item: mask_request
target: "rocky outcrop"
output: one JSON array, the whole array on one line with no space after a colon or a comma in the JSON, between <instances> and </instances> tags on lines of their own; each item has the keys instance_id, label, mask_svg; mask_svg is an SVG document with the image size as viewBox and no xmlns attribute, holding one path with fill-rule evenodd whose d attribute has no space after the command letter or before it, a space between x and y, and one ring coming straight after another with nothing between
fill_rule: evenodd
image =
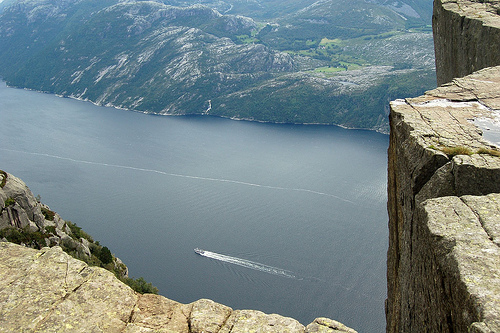
<instances>
[{"instance_id":1,"label":"rocky outcrop","mask_svg":"<svg viewBox=\"0 0 500 333\"><path fill-rule=\"evenodd\" d=\"M210 300L202 299L190 304L182 304L154 294L139 294L117 278L128 275L126 267L117 257L109 264L100 262L97 252L102 247L93 243L92 238L69 222L64 221L60 216L38 201L26 185L19 178L0 170L0 332L121 332L126 333L141 332L215 332L268 332L331 333L336 332L355 333L355 331L336 321L325 318L318 318L306 327L294 319L253 310L235 310ZM99 262L107 269L88 265L85 261L94 263ZM4 234L25 246L17 245L7 241ZM75 230L90 239L76 237Z\"/></svg>"},{"instance_id":2,"label":"rocky outcrop","mask_svg":"<svg viewBox=\"0 0 500 333\"><path fill-rule=\"evenodd\" d=\"M462 77L484 68L500 65L500 54L499 50L500 40L500 21L498 17L500 10L500 2L496 0L483 0L479 1L465 0L434 0L434 6L433 23L436 63L438 85L449 82L454 78Z\"/></svg>"},{"instance_id":3,"label":"rocky outcrop","mask_svg":"<svg viewBox=\"0 0 500 333\"><path fill-rule=\"evenodd\" d=\"M226 332L311 332L342 332L351 333L356 332L335 321L320 317L306 327L293 319L251 310L235 310L207 299L202 299L190 304L182 304L158 295L137 293L117 279L110 271L97 267L90 267L82 261L73 258L57 247L35 250L7 242L0 243L0 332L121 332L125 333L170 332Z\"/></svg>"},{"instance_id":4,"label":"rocky outcrop","mask_svg":"<svg viewBox=\"0 0 500 333\"><path fill-rule=\"evenodd\" d=\"M112 255L108 249L95 242L92 237L83 231L76 224L64 220L55 212L51 211L49 207L40 202L22 180L0 169L0 240L9 241L29 247L37 249L44 247L59 246L76 258L95 264L104 266L108 269L113 271L122 278L128 277L128 269L120 260Z\"/></svg>"},{"instance_id":5,"label":"rocky outcrop","mask_svg":"<svg viewBox=\"0 0 500 333\"><path fill-rule=\"evenodd\" d=\"M489 131L496 131L500 112L500 67L485 68L467 76L451 80L452 76L460 75L488 65L492 59L498 59L499 36L500 18L488 22L492 15L490 9L499 5L498 1L436 1L435 30L438 79L442 82L452 81L417 98L391 102L388 180L389 240L388 259L388 298L386 304L387 332L500 332L500 225L499 221L500 203L500 149L484 137L488 129L478 126L485 119L492 124ZM473 44L483 38L489 38L485 45Z\"/></svg>"},{"instance_id":6,"label":"rocky outcrop","mask_svg":"<svg viewBox=\"0 0 500 333\"><path fill-rule=\"evenodd\" d=\"M22 229L28 227L31 231L45 232L46 227L54 227L53 231L50 235L54 237L53 241L59 243L64 239L70 237L71 231L59 215L51 211L48 206L44 205L37 200L31 191L22 180L12 175L5 172L0 172L0 180L4 184L0 189L0 230L11 227ZM47 237L47 246L50 245L51 238Z\"/></svg>"}]
</instances>

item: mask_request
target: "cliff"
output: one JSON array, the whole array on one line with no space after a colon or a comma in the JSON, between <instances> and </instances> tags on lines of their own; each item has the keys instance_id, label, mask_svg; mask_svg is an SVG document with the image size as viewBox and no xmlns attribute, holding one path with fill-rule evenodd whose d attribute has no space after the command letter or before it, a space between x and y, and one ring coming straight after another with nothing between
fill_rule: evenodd
<instances>
[{"instance_id":1,"label":"cliff","mask_svg":"<svg viewBox=\"0 0 500 333\"><path fill-rule=\"evenodd\" d=\"M500 21L498 17L500 9L499 0L483 0L479 1L463 0L435 0L434 5L433 24L437 77L438 85L449 82L454 78L465 76L483 68L500 65L500 53L498 48L500 44Z\"/></svg>"},{"instance_id":2,"label":"cliff","mask_svg":"<svg viewBox=\"0 0 500 333\"><path fill-rule=\"evenodd\" d=\"M0 332L166 332L330 332L355 332L339 323L325 318L318 318L306 328L294 319L250 310L235 310L210 300L202 299L190 304L181 304L158 295L137 293L121 282L110 271L97 267L90 267L83 262L73 258L57 247L35 250L6 242L0 244L0 324Z\"/></svg>"},{"instance_id":3,"label":"cliff","mask_svg":"<svg viewBox=\"0 0 500 333\"><path fill-rule=\"evenodd\" d=\"M434 25L438 82L447 83L417 98L391 102L388 177L389 242L388 257L388 298L386 304L387 332L500 332L500 154L497 146L485 138L498 132L498 118L500 110L500 67L480 68L499 63L500 32L499 1L453 1L435 0ZM498 141L493 135L490 140Z\"/></svg>"},{"instance_id":4,"label":"cliff","mask_svg":"<svg viewBox=\"0 0 500 333\"><path fill-rule=\"evenodd\" d=\"M63 220L56 212L51 211L49 207L40 202L22 180L0 169L0 240L9 241L36 249L44 247L59 246L74 257L94 265L100 265L112 271L120 278L127 278L128 272L127 267L106 248L94 241L93 238L72 222Z\"/></svg>"},{"instance_id":5,"label":"cliff","mask_svg":"<svg viewBox=\"0 0 500 333\"><path fill-rule=\"evenodd\" d=\"M158 295L137 293L115 276L126 275L126 268L116 257L112 263L102 263L95 254L99 248L89 236L38 201L26 185L19 178L0 170L0 332L141 332L179 332L183 333L196 332L295 332L299 333L330 332L356 333L355 331L336 321L325 318L318 318L305 327L296 320L275 314L267 314L253 310L235 310L210 300L202 299L190 304L182 304ZM106 269L95 266L89 266L86 262L103 264ZM6 237L24 245L22 246L8 242Z\"/></svg>"}]
</instances>

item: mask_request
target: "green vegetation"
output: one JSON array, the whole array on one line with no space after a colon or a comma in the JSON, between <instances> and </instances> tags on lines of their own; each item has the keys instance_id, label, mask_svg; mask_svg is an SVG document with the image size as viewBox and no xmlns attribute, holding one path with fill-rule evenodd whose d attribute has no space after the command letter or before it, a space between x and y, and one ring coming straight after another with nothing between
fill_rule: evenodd
<instances>
[{"instance_id":1,"label":"green vegetation","mask_svg":"<svg viewBox=\"0 0 500 333\"><path fill-rule=\"evenodd\" d=\"M244 95L230 96L226 98L212 100L213 114L230 117L234 115L232 110L237 110L237 117L247 119L255 119L272 122L300 123L342 124L348 127L357 128L376 128L387 131L387 116L384 111L390 101L399 98L410 96L419 96L430 86L435 85L435 74L431 71L418 71L390 77L368 88L360 89L355 86L349 92L341 94L336 92L333 88L303 84L300 79L285 81L274 80L271 84L254 90L246 91Z\"/></svg>"},{"instance_id":2,"label":"green vegetation","mask_svg":"<svg viewBox=\"0 0 500 333\"><path fill-rule=\"evenodd\" d=\"M80 238L83 238L87 240L91 243L95 242L94 241L92 237L88 234L81 229L83 228L78 227L77 224L70 221L65 221L67 226L70 228L71 232L71 237L76 240L80 240Z\"/></svg>"},{"instance_id":3,"label":"green vegetation","mask_svg":"<svg viewBox=\"0 0 500 333\"><path fill-rule=\"evenodd\" d=\"M41 209L41 211L44 216L46 220L53 221L55 217L55 212L52 211L47 208L42 206Z\"/></svg>"},{"instance_id":4,"label":"green vegetation","mask_svg":"<svg viewBox=\"0 0 500 333\"><path fill-rule=\"evenodd\" d=\"M153 294L158 294L158 289L152 285L153 284L147 282L143 277L141 277L137 279L126 277L120 280L128 285L135 291L142 294L148 293Z\"/></svg>"},{"instance_id":5,"label":"green vegetation","mask_svg":"<svg viewBox=\"0 0 500 333\"><path fill-rule=\"evenodd\" d=\"M5 202L5 207L9 207L7 206L14 205L16 203L15 199L14 199L10 197L6 199Z\"/></svg>"},{"instance_id":6,"label":"green vegetation","mask_svg":"<svg viewBox=\"0 0 500 333\"><path fill-rule=\"evenodd\" d=\"M104 246L94 253L99 260L105 265L113 262L113 257L110 250L106 247Z\"/></svg>"},{"instance_id":7,"label":"green vegetation","mask_svg":"<svg viewBox=\"0 0 500 333\"><path fill-rule=\"evenodd\" d=\"M46 232L53 235L57 235L56 231L56 227L54 226L46 226L45 228Z\"/></svg>"},{"instance_id":8,"label":"green vegetation","mask_svg":"<svg viewBox=\"0 0 500 333\"><path fill-rule=\"evenodd\" d=\"M13 243L20 244L24 244L28 246L33 248L40 249L45 246L45 240L49 235L36 231L36 233L30 230L29 225L23 229L19 229L14 227L8 227L0 230L0 239L4 238Z\"/></svg>"}]
</instances>

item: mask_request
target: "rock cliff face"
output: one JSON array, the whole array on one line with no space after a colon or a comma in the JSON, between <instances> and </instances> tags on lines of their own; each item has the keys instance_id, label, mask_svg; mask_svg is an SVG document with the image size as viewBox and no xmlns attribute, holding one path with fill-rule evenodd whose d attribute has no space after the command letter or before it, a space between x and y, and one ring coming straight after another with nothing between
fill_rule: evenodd
<instances>
[{"instance_id":1,"label":"rock cliff face","mask_svg":"<svg viewBox=\"0 0 500 333\"><path fill-rule=\"evenodd\" d=\"M500 40L500 21L498 17L500 10L500 4L498 0L435 0L434 5L433 25L438 85L449 82L454 78L462 77L483 68L500 65L500 54L499 50Z\"/></svg>"},{"instance_id":2,"label":"rock cliff face","mask_svg":"<svg viewBox=\"0 0 500 333\"><path fill-rule=\"evenodd\" d=\"M484 120L493 124L487 132L496 132L500 110L500 67L483 68L500 60L500 17L491 8L498 8L499 1L455 1L435 0L434 23L438 81L448 83L417 98L391 102L388 180L389 239L388 262L388 296L386 307L388 332L500 332L500 159L499 148L485 138L479 126ZM477 71L465 77L451 78Z\"/></svg>"},{"instance_id":3,"label":"rock cliff face","mask_svg":"<svg viewBox=\"0 0 500 333\"><path fill-rule=\"evenodd\" d=\"M109 258L104 258L102 246L94 242L91 236L81 230L77 225L63 219L55 212L51 211L49 207L40 202L22 180L0 169L0 240L13 242L32 248L39 249L43 247L60 246L67 252L77 258L89 263L100 264L113 271L122 278L127 277L128 273L127 267L117 258L111 255L108 248Z\"/></svg>"}]
</instances>

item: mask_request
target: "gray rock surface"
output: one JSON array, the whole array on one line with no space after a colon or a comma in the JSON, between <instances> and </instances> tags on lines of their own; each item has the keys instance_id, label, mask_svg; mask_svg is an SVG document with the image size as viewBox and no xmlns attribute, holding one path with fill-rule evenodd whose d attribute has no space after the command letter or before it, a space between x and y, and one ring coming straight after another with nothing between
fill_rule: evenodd
<instances>
[{"instance_id":1,"label":"gray rock surface","mask_svg":"<svg viewBox=\"0 0 500 333\"><path fill-rule=\"evenodd\" d=\"M37 201L32 193L26 185L18 178L12 175L7 174L6 176L2 173L2 178L7 177L6 181L4 187L0 188L0 199L3 199L0 204L2 209L0 216L0 225L5 225L9 224L13 226L24 227L28 225L30 221L35 223L38 226L42 226L44 221L45 220L41 211L41 206ZM16 203L11 207L5 207L5 201L9 198L14 199Z\"/></svg>"},{"instance_id":2,"label":"gray rock surface","mask_svg":"<svg viewBox=\"0 0 500 333\"><path fill-rule=\"evenodd\" d=\"M449 82L454 78L462 77L484 68L500 65L500 53L498 49L500 42L500 22L499 18L500 8L500 2L496 0L473 1L469 0L435 0L434 5L433 25L437 76L438 85Z\"/></svg>"},{"instance_id":3,"label":"gray rock surface","mask_svg":"<svg viewBox=\"0 0 500 333\"><path fill-rule=\"evenodd\" d=\"M386 306L387 332L500 332L500 255L499 241L500 159L499 148L483 136L483 131L478 125L480 119L490 119L494 124L500 115L500 67L489 67L460 78L452 79L499 61L500 32L499 1L490 1L436 0L434 22L438 78L439 83L449 82L419 97L391 102L391 127L388 174L389 245L388 256L388 297Z\"/></svg>"},{"instance_id":4,"label":"gray rock surface","mask_svg":"<svg viewBox=\"0 0 500 333\"><path fill-rule=\"evenodd\" d=\"M56 213L50 211L49 207L38 202L24 182L9 173L0 172L0 231L10 228L26 234L28 230L39 234L51 248L45 247L40 250L29 248L39 246L37 242L20 246L0 239L0 332L122 332L126 333L153 332L215 333L262 332L346 332L351 333L355 331L335 321L324 318L318 318L306 328L294 319L252 310L235 310L207 299L202 299L190 304L182 304L158 295L148 294L142 295L135 292L106 269L88 266L85 262L74 258L88 259L92 256L91 249L97 245L84 238L75 239L67 223ZM117 258L113 258L116 273L123 276L129 275L126 266ZM54 218L46 219L41 210L52 212ZM61 245L75 257L70 256L59 247L53 245Z\"/></svg>"},{"instance_id":5,"label":"gray rock surface","mask_svg":"<svg viewBox=\"0 0 500 333\"><path fill-rule=\"evenodd\" d=\"M51 234L56 238L60 238L55 242L59 243L64 239L68 239L69 243L74 241L70 236L71 232L67 226L65 221L55 212L51 212L49 207L37 201L37 200L31 191L22 180L8 173L2 173L1 176L5 181L5 185L0 188L0 230L6 228L13 227L19 229L23 229L28 226L32 232L37 232L46 233L46 227L55 227L55 232ZM49 211L54 214L52 219L46 219L41 210ZM70 245L76 249L81 242L77 241ZM9 199L11 203L7 205Z\"/></svg>"},{"instance_id":6,"label":"gray rock surface","mask_svg":"<svg viewBox=\"0 0 500 333\"><path fill-rule=\"evenodd\" d=\"M209 333L224 332L230 333L245 332L293 332L302 333L325 332L344 332L351 333L356 332L335 321L324 318L318 318L306 328L294 319L252 310L235 310L210 300L202 299L190 304L182 304L158 295L149 294L139 295L120 281L110 272L101 268L88 266L83 262L70 256L57 247L35 250L7 242L0 242L0 332L122 332L126 333L161 332Z\"/></svg>"}]
</instances>

